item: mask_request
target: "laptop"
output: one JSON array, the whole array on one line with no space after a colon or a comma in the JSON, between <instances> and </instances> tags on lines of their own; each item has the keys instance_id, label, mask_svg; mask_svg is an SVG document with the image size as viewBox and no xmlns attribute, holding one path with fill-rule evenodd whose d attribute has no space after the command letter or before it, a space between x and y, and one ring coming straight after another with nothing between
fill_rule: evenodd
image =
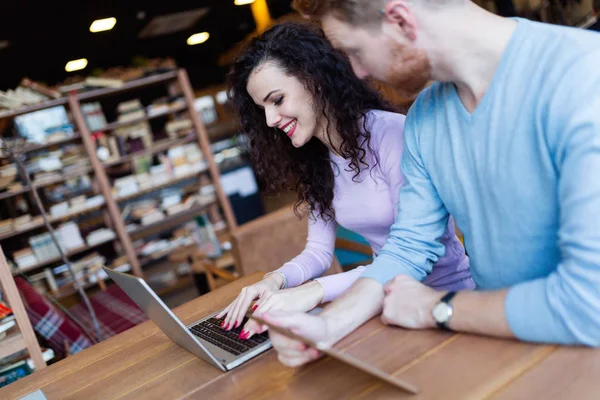
<instances>
[{"instance_id":1,"label":"laptop","mask_svg":"<svg viewBox=\"0 0 600 400\"><path fill-rule=\"evenodd\" d=\"M238 328L227 331L221 328L222 319L215 318L218 312L209 315L189 325L185 326L162 301L142 278L103 267L103 269L118 285L172 341L213 366L224 371L232 370L247 361L266 351L272 347L267 331L261 334L255 334L252 338L243 340L238 337L248 318L245 318Z\"/></svg>"}]
</instances>

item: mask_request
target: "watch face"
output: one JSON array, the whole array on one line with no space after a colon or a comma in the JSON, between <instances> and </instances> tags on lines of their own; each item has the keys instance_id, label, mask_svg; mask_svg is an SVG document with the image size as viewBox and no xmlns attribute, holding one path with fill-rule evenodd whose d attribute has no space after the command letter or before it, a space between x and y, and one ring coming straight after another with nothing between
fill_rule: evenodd
<instances>
[{"instance_id":1,"label":"watch face","mask_svg":"<svg viewBox=\"0 0 600 400\"><path fill-rule=\"evenodd\" d=\"M443 303L439 303L433 308L432 312L434 320L439 323L443 323L447 322L452 314L452 310L450 306L446 303L442 302Z\"/></svg>"}]
</instances>

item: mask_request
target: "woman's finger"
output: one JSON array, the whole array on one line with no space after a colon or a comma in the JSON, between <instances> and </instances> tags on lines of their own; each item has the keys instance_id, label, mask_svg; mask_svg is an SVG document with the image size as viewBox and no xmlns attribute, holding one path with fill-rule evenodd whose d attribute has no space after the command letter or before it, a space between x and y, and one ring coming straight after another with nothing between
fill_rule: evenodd
<instances>
[{"instance_id":1,"label":"woman's finger","mask_svg":"<svg viewBox=\"0 0 600 400\"><path fill-rule=\"evenodd\" d=\"M239 297L236 305L234 309L230 312L231 320L231 324L229 329L235 329L240 325L244 318L252 301L256 298L258 294L254 288L248 287L247 290L243 290Z\"/></svg>"},{"instance_id":2,"label":"woman's finger","mask_svg":"<svg viewBox=\"0 0 600 400\"><path fill-rule=\"evenodd\" d=\"M224 317L229 311L233 303L233 302L228 305L228 306L215 316L216 319L220 319Z\"/></svg>"}]
</instances>

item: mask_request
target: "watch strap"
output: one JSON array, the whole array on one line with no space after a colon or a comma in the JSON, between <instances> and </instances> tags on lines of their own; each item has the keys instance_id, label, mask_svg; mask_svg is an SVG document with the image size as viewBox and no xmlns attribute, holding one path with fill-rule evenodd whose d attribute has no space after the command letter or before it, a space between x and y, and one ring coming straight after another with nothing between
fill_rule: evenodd
<instances>
[{"instance_id":1,"label":"watch strap","mask_svg":"<svg viewBox=\"0 0 600 400\"><path fill-rule=\"evenodd\" d=\"M439 303L445 303L451 306L450 303L451 301L457 293L456 291L451 291L447 293L440 299ZM448 331L452 331L451 330L448 325L449 319L447 321L443 322L436 321L438 328Z\"/></svg>"}]
</instances>

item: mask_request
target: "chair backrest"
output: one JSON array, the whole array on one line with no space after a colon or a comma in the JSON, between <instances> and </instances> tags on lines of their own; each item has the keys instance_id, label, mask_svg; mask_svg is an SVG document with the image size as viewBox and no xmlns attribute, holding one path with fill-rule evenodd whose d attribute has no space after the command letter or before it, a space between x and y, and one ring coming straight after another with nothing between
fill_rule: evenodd
<instances>
[{"instance_id":1,"label":"chair backrest","mask_svg":"<svg viewBox=\"0 0 600 400\"><path fill-rule=\"evenodd\" d=\"M259 271L270 272L277 269L300 253L305 248L308 232L308 217L298 218L290 205L239 226L231 232L233 249L236 260L236 266L240 275L248 275ZM337 259L334 255L332 265L325 275L343 272Z\"/></svg>"}]
</instances>

